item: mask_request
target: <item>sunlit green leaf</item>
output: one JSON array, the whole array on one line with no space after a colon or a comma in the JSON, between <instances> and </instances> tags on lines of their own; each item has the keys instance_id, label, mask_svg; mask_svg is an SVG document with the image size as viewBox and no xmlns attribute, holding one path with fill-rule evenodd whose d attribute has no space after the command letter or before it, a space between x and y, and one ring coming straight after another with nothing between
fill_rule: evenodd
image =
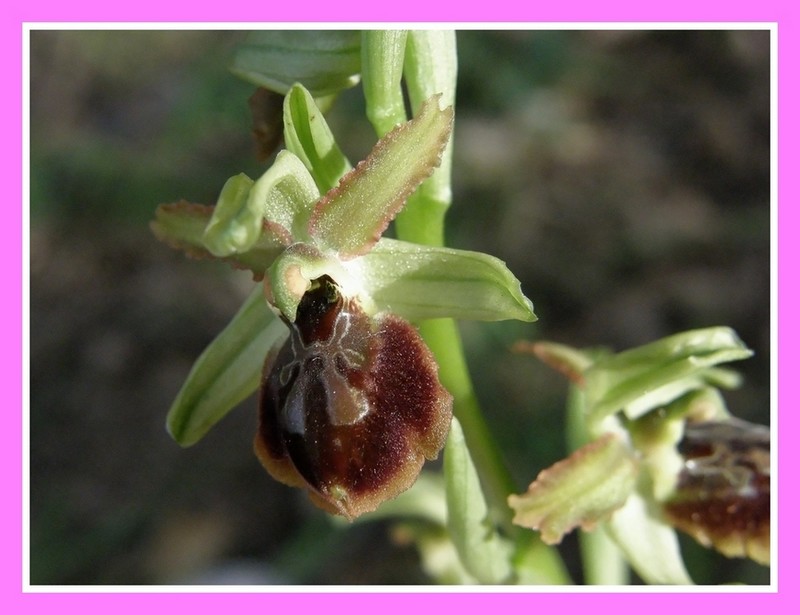
<instances>
[{"instance_id":1,"label":"sunlit green leaf","mask_svg":"<svg viewBox=\"0 0 800 615\"><path fill-rule=\"evenodd\" d=\"M448 512L448 526L452 540L467 571L481 583L498 584L510 581L512 574L511 564L512 546L501 538L492 525L488 515L488 509L475 468L469 454L460 424L453 419L444 454L444 466Z\"/></svg>"},{"instance_id":2,"label":"sunlit green leaf","mask_svg":"<svg viewBox=\"0 0 800 615\"><path fill-rule=\"evenodd\" d=\"M638 469L637 461L622 441L615 435L609 433L577 450L567 458L542 471L525 494L509 496L508 501L515 513L513 523L540 531L543 541L548 544L558 544L565 534L579 526L586 530L592 530L598 522L608 518L611 513L623 505L635 486Z\"/></svg>"},{"instance_id":3,"label":"sunlit green leaf","mask_svg":"<svg viewBox=\"0 0 800 615\"><path fill-rule=\"evenodd\" d=\"M717 364L747 358L753 354L730 329L724 326L686 332L671 336L646 345L601 359L585 372L588 411L593 421L623 409L630 418L636 418L655 407L666 404L689 391L704 387L707 383L706 373Z\"/></svg>"},{"instance_id":4,"label":"sunlit green leaf","mask_svg":"<svg viewBox=\"0 0 800 615\"><path fill-rule=\"evenodd\" d=\"M337 145L323 114L317 106L311 94L301 85L296 85L291 88L284 101L284 136L287 149L295 154L305 165L311 173L321 194L325 193L337 185L342 176L353 168Z\"/></svg>"},{"instance_id":5,"label":"sunlit green leaf","mask_svg":"<svg viewBox=\"0 0 800 615\"><path fill-rule=\"evenodd\" d=\"M446 317L492 321L507 319L517 319L529 322L536 319L531 302L521 291L520 283L500 259L481 253L445 248L429 247L385 238L380 240L370 252L352 263L366 290L375 303L376 309L390 311L412 321Z\"/></svg>"},{"instance_id":6,"label":"sunlit green leaf","mask_svg":"<svg viewBox=\"0 0 800 615\"><path fill-rule=\"evenodd\" d=\"M237 49L231 69L235 74L259 86L284 94L296 83L301 83L316 97L330 94L355 86L359 82L360 62L360 34L359 30L347 31L325 30L308 31L294 30L252 32Z\"/></svg>"},{"instance_id":7,"label":"sunlit green leaf","mask_svg":"<svg viewBox=\"0 0 800 615\"><path fill-rule=\"evenodd\" d=\"M417 118L397 127L378 142L365 160L343 178L339 185L324 196L317 205L310 221L310 233L319 246L338 252L344 259L364 254L373 246L390 222L404 205L408 197L439 163L441 154L449 137L453 116L452 106L440 111L437 98L431 98L422 108Z\"/></svg>"},{"instance_id":8,"label":"sunlit green leaf","mask_svg":"<svg viewBox=\"0 0 800 615\"><path fill-rule=\"evenodd\" d=\"M263 364L269 349L287 335L287 328L268 308L263 296L261 287L257 286L226 328L216 337L196 361L170 409L167 419L167 429L174 439L184 447L195 443L204 436L209 429L232 409L257 389Z\"/></svg>"}]
</instances>

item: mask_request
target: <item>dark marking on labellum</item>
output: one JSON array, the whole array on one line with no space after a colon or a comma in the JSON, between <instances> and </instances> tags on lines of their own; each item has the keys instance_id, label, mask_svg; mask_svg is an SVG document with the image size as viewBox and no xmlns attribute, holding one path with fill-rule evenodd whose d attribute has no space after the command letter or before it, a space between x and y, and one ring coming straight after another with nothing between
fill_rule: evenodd
<instances>
[{"instance_id":1,"label":"dark marking on labellum","mask_svg":"<svg viewBox=\"0 0 800 615\"><path fill-rule=\"evenodd\" d=\"M702 544L713 547L729 557L747 557L764 564L769 564L770 554L770 437L768 428L736 419L687 424L684 437L678 448L685 461L673 496L665 505L665 512L672 525L691 535Z\"/></svg>"}]
</instances>

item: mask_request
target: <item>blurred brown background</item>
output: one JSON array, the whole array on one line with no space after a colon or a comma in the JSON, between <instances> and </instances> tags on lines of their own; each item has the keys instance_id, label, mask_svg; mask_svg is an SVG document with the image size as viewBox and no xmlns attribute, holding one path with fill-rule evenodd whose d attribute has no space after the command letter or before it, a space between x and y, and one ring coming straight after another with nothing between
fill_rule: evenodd
<instances>
[{"instance_id":1,"label":"blurred brown background","mask_svg":"<svg viewBox=\"0 0 800 615\"><path fill-rule=\"evenodd\" d=\"M252 285L248 275L215 263L189 261L154 240L146 225L157 204L182 198L212 204L225 180L236 173L261 174L251 139L247 100L253 89L226 71L241 31L36 31L31 34L31 404L31 582L37 584L288 583L427 583L413 547L393 541L389 522L362 524L343 530L307 504L305 495L277 484L261 469L250 449L256 416L252 399L230 414L199 445L183 450L164 430L165 413L196 356L231 317ZM506 261L535 305L539 323L462 323L474 381L488 420L521 488L564 453L563 418L566 382L533 359L512 355L507 350L516 339L547 339L578 346L608 345L619 350L697 326L730 325L757 354L736 366L746 377L743 388L725 395L733 414L769 425L770 325L770 44L768 31L463 31L458 34L460 71L455 139L454 204L449 217L449 245L488 252ZM328 118L350 160L363 158L374 141L358 87L342 95ZM727 560L685 541L684 550L696 582L769 582L768 570L745 561ZM580 580L571 536L562 547L576 580Z\"/></svg>"}]
</instances>

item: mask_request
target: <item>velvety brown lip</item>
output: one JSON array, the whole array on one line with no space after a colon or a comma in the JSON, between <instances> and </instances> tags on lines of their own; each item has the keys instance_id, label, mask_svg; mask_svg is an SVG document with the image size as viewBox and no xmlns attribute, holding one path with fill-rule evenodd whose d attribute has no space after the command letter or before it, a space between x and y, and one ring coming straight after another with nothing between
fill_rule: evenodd
<instances>
[{"instance_id":1,"label":"velvety brown lip","mask_svg":"<svg viewBox=\"0 0 800 615\"><path fill-rule=\"evenodd\" d=\"M443 447L452 415L452 398L439 382L435 361L416 330L409 323L391 314L370 319L357 303L343 299L332 279L325 275L314 282L300 302L289 338L281 350L266 360L262 383L256 451L265 468L278 480L293 485L305 485L312 494L312 500L323 508L353 518L376 507L382 502L412 486L426 458L435 458Z\"/></svg>"}]
</instances>

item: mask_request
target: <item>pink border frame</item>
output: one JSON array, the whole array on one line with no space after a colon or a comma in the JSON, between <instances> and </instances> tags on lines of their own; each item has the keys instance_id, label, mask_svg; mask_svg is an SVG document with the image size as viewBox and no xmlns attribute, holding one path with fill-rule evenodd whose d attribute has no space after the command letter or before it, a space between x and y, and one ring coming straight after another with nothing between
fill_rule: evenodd
<instances>
[{"instance_id":1,"label":"pink border frame","mask_svg":"<svg viewBox=\"0 0 800 615\"><path fill-rule=\"evenodd\" d=\"M518 0L505 0L453 7L407 0L392 7L350 6L316 0L284 9L248 0L220 5L142 0L132 4L79 0L63 3L45 0L29 0L18 6L4 6L3 13L0 64L12 95L3 96L5 108L2 115L4 163L1 167L9 200L10 222L2 226L2 280L7 291L2 322L3 364L7 405L0 446L4 460L0 467L5 496L0 602L7 613L30 613L68 609L83 613L189 610L195 613L215 613L223 609L322 609L338 611L378 607L382 610L398 611L416 607L424 611L535 608L538 612L551 607L587 612L599 606L656 612L678 609L693 612L723 611L727 613L784 612L794 596L797 583L793 576L798 531L792 525L781 524L777 592L767 593L668 593L653 601L653 593L590 593L582 590L568 593L445 593L426 591L392 594L340 592L238 594L102 593L24 593L22 569L22 441L23 373L22 368L22 290L28 281L23 279L23 210L21 140L22 99L13 95L22 84L22 40L24 23L51 22L245 22L263 19L274 21L363 21L378 22L439 21L468 23L539 22L749 22L778 23L779 95L779 197L778 260L783 266L777 281L786 291L779 294L780 314L792 315L798 303L788 283L796 245L789 239L795 224L794 204L799 198L792 156L796 147L797 121L791 110L800 108L794 80L798 34L797 11L791 0L725 1L678 0L658 6L631 0L536 3L531 9ZM780 318L779 382L792 382L782 376L790 370L797 325L788 317ZM798 450L786 444L797 423L796 412L786 411L780 414L779 466L794 468ZM778 514L782 519L792 519L796 510L793 490L783 482ZM791 409L798 405L796 393L786 385L779 388L779 405Z\"/></svg>"}]
</instances>

